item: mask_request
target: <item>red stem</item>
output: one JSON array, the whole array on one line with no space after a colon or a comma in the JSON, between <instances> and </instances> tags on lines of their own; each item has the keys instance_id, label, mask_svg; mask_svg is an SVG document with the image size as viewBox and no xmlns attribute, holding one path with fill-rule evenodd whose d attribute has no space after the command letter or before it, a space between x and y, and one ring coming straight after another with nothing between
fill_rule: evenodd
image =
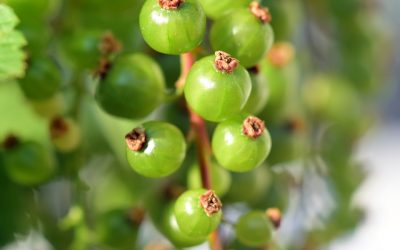
<instances>
[{"instance_id":1,"label":"red stem","mask_svg":"<svg viewBox=\"0 0 400 250\"><path fill-rule=\"evenodd\" d=\"M211 189L212 187L210 169L210 163L211 149L207 130L205 121L198 115L188 108L190 116L191 130L194 134L196 142L197 154L201 176L202 186L206 189ZM183 88L186 80L187 75L195 61L195 58L193 54L189 52L181 55L181 74L176 84L176 88ZM219 236L218 229L209 235L209 242L212 250L222 250L222 245Z\"/></svg>"}]
</instances>

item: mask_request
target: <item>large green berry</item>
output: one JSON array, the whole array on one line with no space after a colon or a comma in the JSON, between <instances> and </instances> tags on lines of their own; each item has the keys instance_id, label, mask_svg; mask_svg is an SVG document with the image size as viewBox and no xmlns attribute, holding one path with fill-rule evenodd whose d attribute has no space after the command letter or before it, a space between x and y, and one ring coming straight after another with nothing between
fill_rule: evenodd
<instances>
[{"instance_id":1,"label":"large green berry","mask_svg":"<svg viewBox=\"0 0 400 250\"><path fill-rule=\"evenodd\" d=\"M269 93L268 88L267 81L265 75L261 74L258 69L258 67L255 67L249 70L252 84L252 88L250 96L244 108L243 107L243 111L247 113L256 114L260 113L265 106L267 102Z\"/></svg>"},{"instance_id":2,"label":"large green berry","mask_svg":"<svg viewBox=\"0 0 400 250\"><path fill-rule=\"evenodd\" d=\"M31 58L29 62L25 77L19 81L20 86L24 93L27 98L31 100L44 100L50 98L56 94L59 90L61 85L61 80L60 71L53 61L48 58Z\"/></svg>"},{"instance_id":3,"label":"large green berry","mask_svg":"<svg viewBox=\"0 0 400 250\"><path fill-rule=\"evenodd\" d=\"M180 247L189 247L199 245L207 240L207 236L194 237L186 234L179 228L174 212L174 203L170 203L164 210L162 221L162 230L164 234L175 246Z\"/></svg>"},{"instance_id":4,"label":"large green berry","mask_svg":"<svg viewBox=\"0 0 400 250\"><path fill-rule=\"evenodd\" d=\"M236 1L228 0L221 0L217 1L213 0L199 0L207 16L213 19L217 19L239 8L243 8L247 6L253 0L234 0Z\"/></svg>"},{"instance_id":5,"label":"large green berry","mask_svg":"<svg viewBox=\"0 0 400 250\"><path fill-rule=\"evenodd\" d=\"M172 173L178 169L182 163L185 156L186 146L185 139L179 129L169 123L152 121L145 123L140 127L134 129L125 136L126 144L126 153L129 164L135 171L144 176L153 178L166 176Z\"/></svg>"},{"instance_id":6,"label":"large green berry","mask_svg":"<svg viewBox=\"0 0 400 250\"><path fill-rule=\"evenodd\" d=\"M143 118L151 113L160 104L163 99L165 87L164 79L161 70L156 62L149 57L143 54L130 54L118 58L103 75L96 89L96 100L103 109L110 114L121 117L133 119Z\"/></svg>"},{"instance_id":7,"label":"large green berry","mask_svg":"<svg viewBox=\"0 0 400 250\"><path fill-rule=\"evenodd\" d=\"M228 171L217 164L213 162L210 166L211 183L214 190L219 197L221 197L228 191L231 184L231 177ZM190 189L196 189L202 187L200 170L198 164L194 164L188 172L187 182Z\"/></svg>"},{"instance_id":8,"label":"large green berry","mask_svg":"<svg viewBox=\"0 0 400 250\"><path fill-rule=\"evenodd\" d=\"M204 36L206 24L206 18L203 10L200 4L195 0L176 0L172 1L168 0L147 0L144 4L140 13L140 28L144 39L150 47L159 52L167 54L180 54L190 51L200 45Z\"/></svg>"},{"instance_id":9,"label":"large green berry","mask_svg":"<svg viewBox=\"0 0 400 250\"><path fill-rule=\"evenodd\" d=\"M213 25L210 32L210 39L213 50L223 50L237 58L244 67L248 68L255 65L262 59L273 43L273 32L269 22L271 18L268 11L260 7L258 3L254 2L250 8L237 10L217 20Z\"/></svg>"},{"instance_id":10,"label":"large green berry","mask_svg":"<svg viewBox=\"0 0 400 250\"><path fill-rule=\"evenodd\" d=\"M271 149L271 139L268 131L265 127L264 122L257 118L252 116L250 116L245 119L240 117L222 122L217 127L214 132L212 140L212 148L215 156L220 165L232 171L241 172L248 171L260 165L267 157Z\"/></svg>"},{"instance_id":11,"label":"large green berry","mask_svg":"<svg viewBox=\"0 0 400 250\"><path fill-rule=\"evenodd\" d=\"M205 57L194 64L189 73L185 85L184 92L187 102L191 109L207 120L214 121L222 121L237 114L242 110L248 99L251 89L251 81L248 73L236 60L226 53L219 51L213 56Z\"/></svg>"},{"instance_id":12,"label":"large green berry","mask_svg":"<svg viewBox=\"0 0 400 250\"><path fill-rule=\"evenodd\" d=\"M217 229L221 219L222 213L221 209L222 205L219 199L212 190L196 189L194 190L188 190L179 197L175 203L174 212L178 225L182 232L194 237L203 237L208 235L212 232Z\"/></svg>"},{"instance_id":13,"label":"large green berry","mask_svg":"<svg viewBox=\"0 0 400 250\"><path fill-rule=\"evenodd\" d=\"M267 244L270 240L272 236L273 226L270 220L267 216L265 212L261 211L251 211L240 217L235 227L236 231L236 236L238 240L242 243L246 245L255 247Z\"/></svg>"},{"instance_id":14,"label":"large green berry","mask_svg":"<svg viewBox=\"0 0 400 250\"><path fill-rule=\"evenodd\" d=\"M40 184L49 179L55 173L55 165L54 165L51 157L46 149L42 145L32 141L23 142L19 142L10 136L5 143L6 153L4 156L4 163L6 171L10 179L16 183L26 186L32 186Z\"/></svg>"}]
</instances>

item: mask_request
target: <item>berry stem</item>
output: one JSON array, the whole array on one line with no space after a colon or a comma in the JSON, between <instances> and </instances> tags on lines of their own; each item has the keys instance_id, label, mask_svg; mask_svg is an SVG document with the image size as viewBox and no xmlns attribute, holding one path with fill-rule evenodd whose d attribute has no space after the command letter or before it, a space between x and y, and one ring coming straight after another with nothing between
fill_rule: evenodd
<instances>
[{"instance_id":1,"label":"berry stem","mask_svg":"<svg viewBox=\"0 0 400 250\"><path fill-rule=\"evenodd\" d=\"M201 177L202 185L205 189L209 190L212 188L210 168L210 164L211 148L205 121L198 115L188 108L190 116L191 131L194 135L196 143L197 153ZM181 54L181 74L176 84L176 88L183 88L188 74L191 68L195 61L196 60L192 52ZM212 250L222 250L222 245L219 236L218 229L209 235L209 243Z\"/></svg>"},{"instance_id":2,"label":"berry stem","mask_svg":"<svg viewBox=\"0 0 400 250\"><path fill-rule=\"evenodd\" d=\"M189 52L180 55L181 69L181 74L175 85L177 89L182 89L185 83L186 79L187 76L191 68L195 61L195 57L194 57L193 53Z\"/></svg>"}]
</instances>

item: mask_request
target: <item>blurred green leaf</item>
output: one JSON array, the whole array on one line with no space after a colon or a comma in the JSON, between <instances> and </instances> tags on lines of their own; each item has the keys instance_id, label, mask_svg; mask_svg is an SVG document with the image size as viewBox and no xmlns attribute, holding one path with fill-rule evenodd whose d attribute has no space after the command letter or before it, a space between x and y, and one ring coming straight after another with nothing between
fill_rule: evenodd
<instances>
[{"instance_id":1,"label":"blurred green leaf","mask_svg":"<svg viewBox=\"0 0 400 250\"><path fill-rule=\"evenodd\" d=\"M19 20L11 8L3 4L0 4L0 81L11 78L19 77L23 76L25 69L25 55L21 48L28 43L20 32L14 30L14 27L18 24Z\"/></svg>"}]
</instances>

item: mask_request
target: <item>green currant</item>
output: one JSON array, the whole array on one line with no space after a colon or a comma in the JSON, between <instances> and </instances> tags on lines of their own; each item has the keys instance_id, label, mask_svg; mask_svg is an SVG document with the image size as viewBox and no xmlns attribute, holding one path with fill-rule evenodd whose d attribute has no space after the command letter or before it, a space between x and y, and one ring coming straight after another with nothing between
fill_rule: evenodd
<instances>
[{"instance_id":1,"label":"green currant","mask_svg":"<svg viewBox=\"0 0 400 250\"><path fill-rule=\"evenodd\" d=\"M230 202L242 202L253 203L259 201L260 197L264 196L268 190L271 184L271 175L268 170L266 164L259 167L244 173L231 173L231 177L233 185L231 185L224 199Z\"/></svg>"},{"instance_id":2,"label":"green currant","mask_svg":"<svg viewBox=\"0 0 400 250\"><path fill-rule=\"evenodd\" d=\"M100 57L99 45L103 34L101 31L93 30L95 31L88 31L77 31L71 34L66 35L65 39L61 40L63 47L63 51L66 57L71 63L75 67L80 69L85 68L94 69L97 65L98 61Z\"/></svg>"},{"instance_id":3,"label":"green currant","mask_svg":"<svg viewBox=\"0 0 400 250\"><path fill-rule=\"evenodd\" d=\"M77 148L81 140L81 136L80 129L75 121L69 118L56 117L51 121L50 128L50 133L52 142L55 147L61 152L71 152Z\"/></svg>"},{"instance_id":4,"label":"green currant","mask_svg":"<svg viewBox=\"0 0 400 250\"><path fill-rule=\"evenodd\" d=\"M165 0L147 0L144 4L140 13L140 28L144 39L150 47L159 52L166 54L179 54L190 51L199 46L203 39L206 25L206 18L203 10L200 4L195 0L177 0L173 1Z\"/></svg>"},{"instance_id":5,"label":"green currant","mask_svg":"<svg viewBox=\"0 0 400 250\"><path fill-rule=\"evenodd\" d=\"M207 120L219 122L237 114L242 110L250 94L251 88L251 81L248 72L233 58L228 54L220 51L216 51L215 56L209 56L202 59L195 63L188 74L184 89L184 92L187 102L191 109Z\"/></svg>"},{"instance_id":6,"label":"green currant","mask_svg":"<svg viewBox=\"0 0 400 250\"><path fill-rule=\"evenodd\" d=\"M196 189L194 190L188 190L179 197L175 203L174 212L178 225L182 232L193 237L205 237L215 230L216 230L220 222L222 214L221 209L222 205L219 199L212 190Z\"/></svg>"},{"instance_id":7,"label":"green currant","mask_svg":"<svg viewBox=\"0 0 400 250\"><path fill-rule=\"evenodd\" d=\"M221 197L228 191L231 184L231 177L228 171L216 164L217 163L212 162L210 169L211 177L211 181L213 189L218 196ZM195 164L189 168L187 179L189 189L196 189L202 187L200 171L198 164Z\"/></svg>"},{"instance_id":8,"label":"green currant","mask_svg":"<svg viewBox=\"0 0 400 250\"><path fill-rule=\"evenodd\" d=\"M217 1L213 0L199 0L199 1L202 5L205 12L207 16L213 19L217 19L239 8L242 8L248 6L252 0L237 0L233 1L229 0L221 0Z\"/></svg>"},{"instance_id":9,"label":"green currant","mask_svg":"<svg viewBox=\"0 0 400 250\"><path fill-rule=\"evenodd\" d=\"M144 214L138 209L132 209L132 211L127 211L124 209L115 209L100 215L96 220L96 232L99 238L100 242L108 246L112 247L116 249L131 249L135 245L139 227Z\"/></svg>"},{"instance_id":10,"label":"green currant","mask_svg":"<svg viewBox=\"0 0 400 250\"><path fill-rule=\"evenodd\" d=\"M267 157L271 149L271 139L268 131L265 127L264 122L257 118L252 116L250 116L245 119L240 117L222 122L217 127L214 132L212 140L212 146L213 152L219 164L224 167L232 171L239 172L243 172L248 171L260 165Z\"/></svg>"},{"instance_id":11,"label":"green currant","mask_svg":"<svg viewBox=\"0 0 400 250\"><path fill-rule=\"evenodd\" d=\"M258 67L255 67L250 69L250 75L252 84L252 88L250 96L244 108L243 107L243 111L247 113L256 114L260 113L265 106L267 102L269 93L268 88L267 81L265 75L261 74L258 69Z\"/></svg>"},{"instance_id":12,"label":"green currant","mask_svg":"<svg viewBox=\"0 0 400 250\"><path fill-rule=\"evenodd\" d=\"M4 159L5 169L10 179L16 183L25 186L32 186L40 184L49 179L55 173L55 165L54 165L51 157L46 149L42 145L32 141L20 142L19 141L10 137L5 141L6 152Z\"/></svg>"},{"instance_id":13,"label":"green currant","mask_svg":"<svg viewBox=\"0 0 400 250\"><path fill-rule=\"evenodd\" d=\"M162 219L162 230L165 235L175 246L180 247L190 247L198 245L206 241L208 236L193 237L186 234L182 232L178 225L177 220L174 213L174 203L171 203L165 208Z\"/></svg>"},{"instance_id":14,"label":"green currant","mask_svg":"<svg viewBox=\"0 0 400 250\"><path fill-rule=\"evenodd\" d=\"M126 153L129 164L135 171L144 176L153 178L166 176L169 175L178 169L182 163L185 156L186 146L185 139L179 129L169 123L152 121L144 123L141 127L133 129L125 138L127 146L126 147Z\"/></svg>"},{"instance_id":15,"label":"green currant","mask_svg":"<svg viewBox=\"0 0 400 250\"><path fill-rule=\"evenodd\" d=\"M44 100L50 98L56 94L60 90L61 80L60 71L52 60L48 58L31 58L29 62L25 77L19 81L20 86L24 93L27 98L31 100Z\"/></svg>"},{"instance_id":16,"label":"green currant","mask_svg":"<svg viewBox=\"0 0 400 250\"><path fill-rule=\"evenodd\" d=\"M66 104L64 99L62 95L58 92L57 94L48 99L44 100L31 100L30 102L32 107L35 112L41 116L46 118L50 118L50 119L63 114L66 108Z\"/></svg>"},{"instance_id":17,"label":"green currant","mask_svg":"<svg viewBox=\"0 0 400 250\"><path fill-rule=\"evenodd\" d=\"M162 102L165 89L165 82L161 70L156 62L151 58L143 54L130 54L118 58L110 67L100 81L96 89L95 97L100 106L107 112L112 115L126 118L135 119L142 118L150 114Z\"/></svg>"},{"instance_id":18,"label":"green currant","mask_svg":"<svg viewBox=\"0 0 400 250\"><path fill-rule=\"evenodd\" d=\"M215 21L210 32L210 40L213 50L223 50L237 58L244 67L248 68L254 66L262 59L273 43L273 32L269 22L271 18L268 11L261 8L258 3L254 2L249 9L243 9L237 10Z\"/></svg>"},{"instance_id":19,"label":"green currant","mask_svg":"<svg viewBox=\"0 0 400 250\"><path fill-rule=\"evenodd\" d=\"M267 216L265 212L261 211L251 211L241 216L238 221L235 227L237 239L242 243L249 246L255 247L267 244L271 240L273 228L273 226L270 220Z\"/></svg>"}]
</instances>

